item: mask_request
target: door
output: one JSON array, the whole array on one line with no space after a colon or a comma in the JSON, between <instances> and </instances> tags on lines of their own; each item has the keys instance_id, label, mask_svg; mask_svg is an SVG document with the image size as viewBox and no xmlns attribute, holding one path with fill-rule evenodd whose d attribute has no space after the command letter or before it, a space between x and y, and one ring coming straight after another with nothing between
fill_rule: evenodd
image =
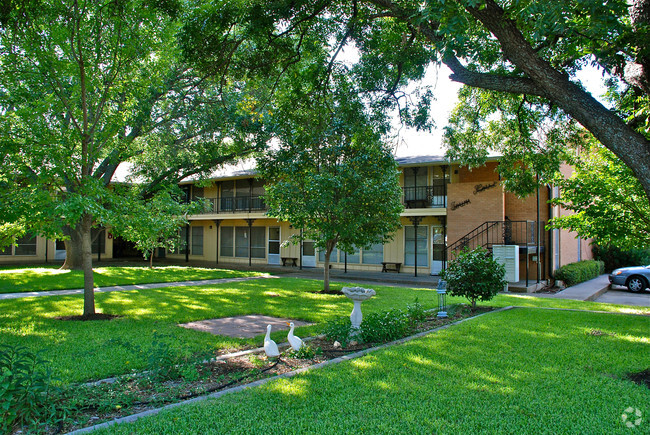
<instances>
[{"instance_id":1,"label":"door","mask_svg":"<svg viewBox=\"0 0 650 435\"><path fill-rule=\"evenodd\" d=\"M56 240L55 245L55 255L54 259L57 260L65 260L66 258L66 254L65 245L64 241L60 240Z\"/></svg>"},{"instance_id":2,"label":"door","mask_svg":"<svg viewBox=\"0 0 650 435\"><path fill-rule=\"evenodd\" d=\"M443 268L445 251L446 249L444 230L443 226L439 225L433 225L431 229L432 235L432 248L431 271L431 275L439 275Z\"/></svg>"},{"instance_id":3,"label":"door","mask_svg":"<svg viewBox=\"0 0 650 435\"><path fill-rule=\"evenodd\" d=\"M312 241L304 241L302 245L302 265L305 267L316 267L316 256L314 242Z\"/></svg>"},{"instance_id":4,"label":"door","mask_svg":"<svg viewBox=\"0 0 650 435\"><path fill-rule=\"evenodd\" d=\"M268 264L273 265L279 265L281 261L280 254L280 227L269 227L268 242Z\"/></svg>"}]
</instances>

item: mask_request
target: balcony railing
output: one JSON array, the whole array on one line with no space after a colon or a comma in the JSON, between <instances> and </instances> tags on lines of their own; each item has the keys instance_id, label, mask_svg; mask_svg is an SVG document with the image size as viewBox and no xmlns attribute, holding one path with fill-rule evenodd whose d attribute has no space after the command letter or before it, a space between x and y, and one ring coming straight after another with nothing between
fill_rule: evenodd
<instances>
[{"instance_id":1,"label":"balcony railing","mask_svg":"<svg viewBox=\"0 0 650 435\"><path fill-rule=\"evenodd\" d=\"M206 208L202 214L253 212L266 211L267 208L261 196L257 195L250 196L232 196L213 198L204 198L208 203Z\"/></svg>"},{"instance_id":2,"label":"balcony railing","mask_svg":"<svg viewBox=\"0 0 650 435\"><path fill-rule=\"evenodd\" d=\"M407 209L420 208L443 208L447 207L447 186L445 181L441 180L432 185L412 187L403 187L403 203Z\"/></svg>"}]
</instances>

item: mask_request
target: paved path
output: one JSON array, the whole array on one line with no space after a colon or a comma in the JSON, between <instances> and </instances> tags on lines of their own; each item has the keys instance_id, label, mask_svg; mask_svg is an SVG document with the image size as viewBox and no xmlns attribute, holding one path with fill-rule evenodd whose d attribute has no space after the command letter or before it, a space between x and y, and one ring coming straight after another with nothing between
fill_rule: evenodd
<instances>
[{"instance_id":1,"label":"paved path","mask_svg":"<svg viewBox=\"0 0 650 435\"><path fill-rule=\"evenodd\" d=\"M112 286L99 288L95 288L95 293L101 292L128 291L144 289L151 289L171 287L192 286L210 285L237 282L259 279L278 278L274 276L269 275L265 276L231 278L202 280L174 282L158 283L117 286ZM52 296L56 296L82 294L84 289L72 289L70 290L58 290L34 292L28 292L0 294L0 300L23 298L29 297Z\"/></svg>"},{"instance_id":2,"label":"paved path","mask_svg":"<svg viewBox=\"0 0 650 435\"><path fill-rule=\"evenodd\" d=\"M650 307L650 291L635 293L627 291L611 290L598 297L595 301L596 302L615 304L620 304L634 306Z\"/></svg>"},{"instance_id":3,"label":"paved path","mask_svg":"<svg viewBox=\"0 0 650 435\"><path fill-rule=\"evenodd\" d=\"M604 274L596 278L567 288L553 295L554 298L569 299L585 301L593 301L608 290L609 286L608 274Z\"/></svg>"}]
</instances>

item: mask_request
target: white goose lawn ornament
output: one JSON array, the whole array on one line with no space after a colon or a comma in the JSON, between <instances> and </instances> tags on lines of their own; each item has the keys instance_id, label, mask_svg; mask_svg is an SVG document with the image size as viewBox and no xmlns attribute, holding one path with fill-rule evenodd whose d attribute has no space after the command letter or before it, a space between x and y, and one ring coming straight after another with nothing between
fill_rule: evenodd
<instances>
[{"instance_id":1,"label":"white goose lawn ornament","mask_svg":"<svg viewBox=\"0 0 650 435\"><path fill-rule=\"evenodd\" d=\"M272 327L269 323L267 326L267 332L264 341L264 350L268 358L269 357L278 357L280 354L277 344L270 337Z\"/></svg>"},{"instance_id":2,"label":"white goose lawn ornament","mask_svg":"<svg viewBox=\"0 0 650 435\"><path fill-rule=\"evenodd\" d=\"M298 337L294 335L294 323L292 322L290 323L286 323L290 326L290 330L288 334L288 341L291 346L295 351L299 351L300 349L303 345L303 341Z\"/></svg>"}]
</instances>

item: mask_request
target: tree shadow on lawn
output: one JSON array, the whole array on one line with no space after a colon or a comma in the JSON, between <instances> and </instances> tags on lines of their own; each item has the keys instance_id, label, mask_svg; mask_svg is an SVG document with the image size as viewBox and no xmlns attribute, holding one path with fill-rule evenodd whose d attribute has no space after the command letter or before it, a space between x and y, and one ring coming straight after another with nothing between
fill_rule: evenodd
<instances>
[{"instance_id":1,"label":"tree shadow on lawn","mask_svg":"<svg viewBox=\"0 0 650 435\"><path fill-rule=\"evenodd\" d=\"M171 423L178 432L190 428L196 431L208 430L211 423L219 420L223 431L294 430L301 432L389 432L407 428L409 432L460 433L487 432L546 432L569 433L589 427L596 432L621 432L626 428L620 424L621 413L631 405L639 407L647 402L647 391L619 378L608 376L610 372L622 373L629 364L637 364L644 359L645 344L610 340L601 343L577 331L583 318L566 319L564 312L524 313L514 310L482 317L405 344L375 352L362 358L304 374L290 379L274 381L262 387L194 406L186 406L141 423L149 430L162 429ZM623 325L618 319L603 319L594 314L587 321L603 324L620 333L629 329L639 332L648 324L635 318ZM133 426L126 426L125 431L134 431ZM610 371L599 372L606 366Z\"/></svg>"}]
</instances>

